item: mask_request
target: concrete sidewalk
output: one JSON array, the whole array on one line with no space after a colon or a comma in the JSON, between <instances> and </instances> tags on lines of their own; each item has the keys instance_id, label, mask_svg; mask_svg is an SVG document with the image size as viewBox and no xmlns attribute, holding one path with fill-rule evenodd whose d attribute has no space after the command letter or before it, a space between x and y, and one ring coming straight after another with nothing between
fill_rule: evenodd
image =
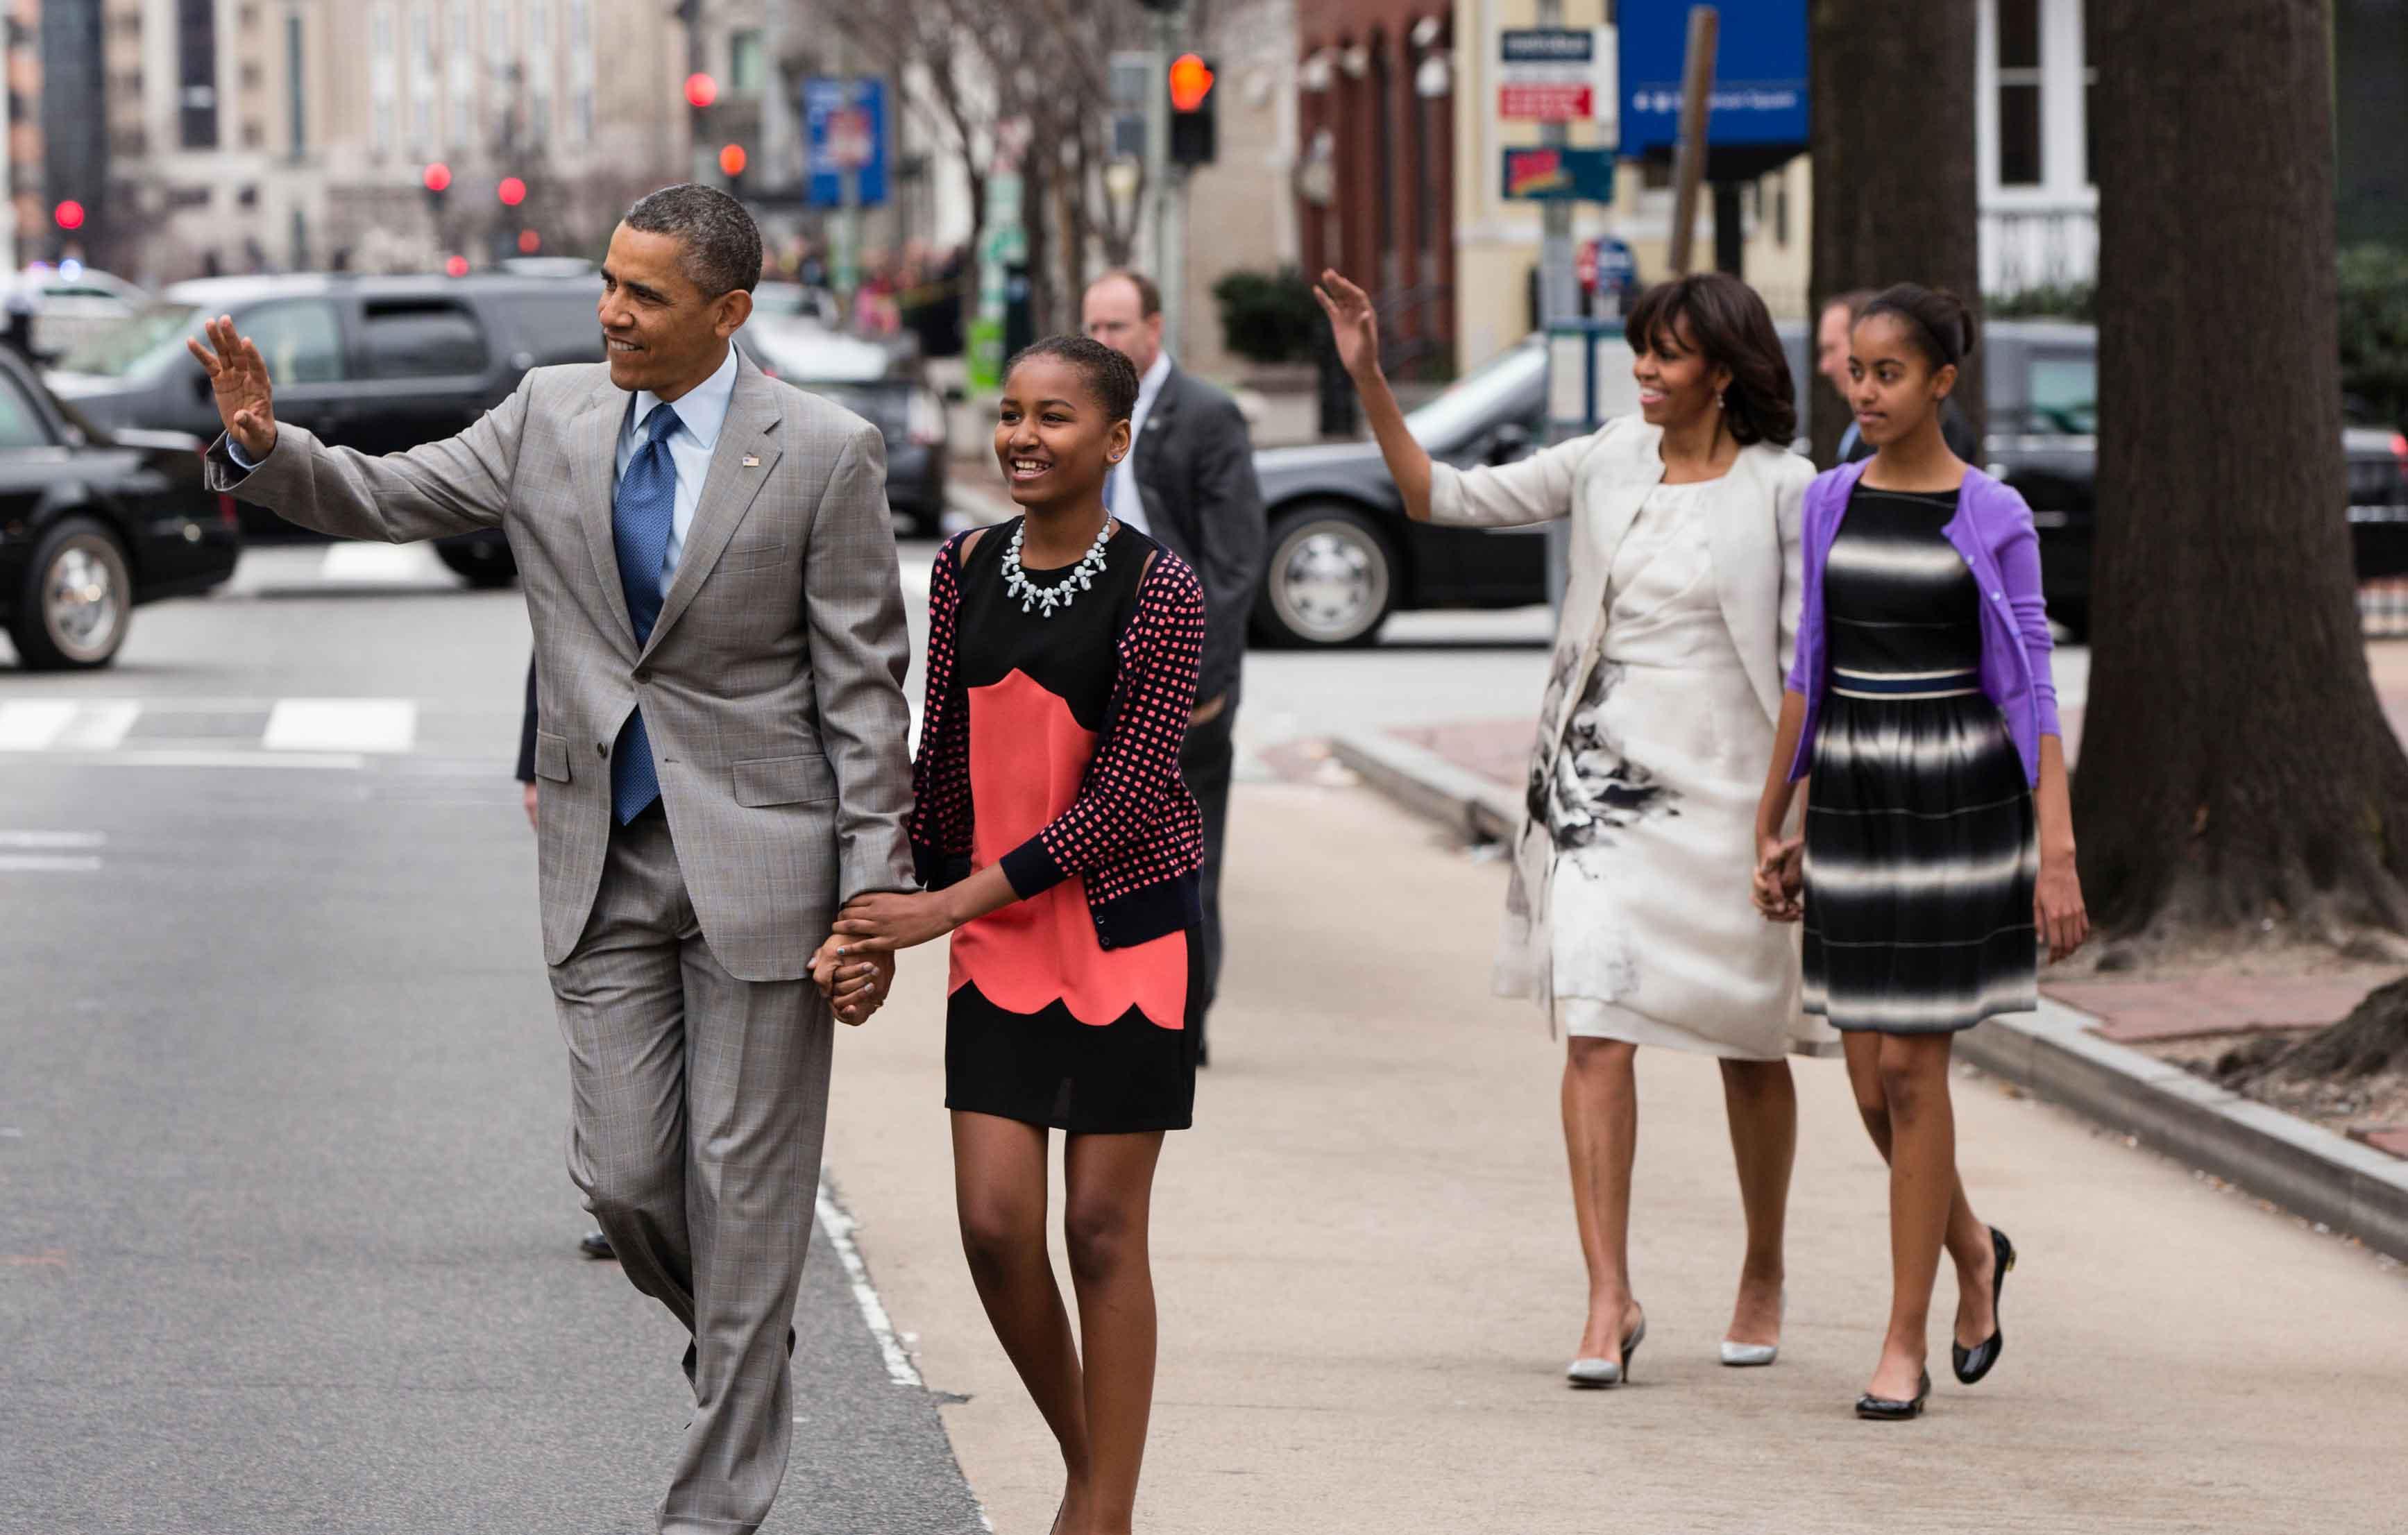
<instances>
[{"instance_id":1,"label":"concrete sidewalk","mask_svg":"<svg viewBox=\"0 0 2408 1535\"><path fill-rule=\"evenodd\" d=\"M1634 1255L1652 1329L1628 1389L1574 1394L1559 1375L1581 1325L1584 1286L1566 1192L1555 1095L1562 1054L1526 1006L1488 997L1485 982L1504 874L1366 790L1268 783L1240 789L1227 887L1233 961L1194 1130L1172 1138L1157 1190L1154 1247L1164 1327L1159 1398L1138 1528L1149 1535L1641 1531L2384 1529L2398 1524L2398 1426L2408 1419L2408 1284L2401 1271L1972 1073L1957 1083L1961 1164L1978 1211L2018 1242L2005 1362L1971 1392L1945 1377L1950 1279L1940 1284L1933 1413L1914 1426L1862 1425L1848 1411L1874 1359L1887 1298L1885 1184L1835 1062L1804 1062L1784 1355L1770 1370L1726 1370L1714 1363L1742 1241L1717 1073L1711 1061L1644 1052ZM936 1390L960 1462L1002 1535L1043 1532L1060 1489L1054 1450L987 1328L957 1249L941 1082L941 953L910 955L893 1007L841 1046L828 1155L873 1279Z\"/></svg>"}]
</instances>

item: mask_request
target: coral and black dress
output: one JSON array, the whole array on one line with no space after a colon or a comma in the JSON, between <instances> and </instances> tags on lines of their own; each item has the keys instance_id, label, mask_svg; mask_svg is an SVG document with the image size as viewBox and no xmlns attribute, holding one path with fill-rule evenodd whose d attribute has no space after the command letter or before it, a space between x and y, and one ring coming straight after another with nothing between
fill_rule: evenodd
<instances>
[{"instance_id":1,"label":"coral and black dress","mask_svg":"<svg viewBox=\"0 0 2408 1535\"><path fill-rule=\"evenodd\" d=\"M928 689L911 834L924 882L935 889L998 863L1021 899L959 928L952 938L946 1052L946 1106L1080 1133L1129 1133L1188 1127L1194 1097L1200 818L1178 774L1178 753L1193 707L1203 616L1201 589L1185 565L1145 536L1117 525L1105 548L1105 569L1053 614L1026 610L1007 588L1002 562L1017 524L949 541L932 575ZM1051 588L1070 571L1027 569L1029 582Z\"/></svg>"}]
</instances>

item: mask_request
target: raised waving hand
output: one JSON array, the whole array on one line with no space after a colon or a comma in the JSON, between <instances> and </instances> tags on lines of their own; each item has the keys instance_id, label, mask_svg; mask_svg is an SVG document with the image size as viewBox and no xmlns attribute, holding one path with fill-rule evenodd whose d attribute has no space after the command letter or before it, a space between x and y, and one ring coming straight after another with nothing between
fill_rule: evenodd
<instances>
[{"instance_id":1,"label":"raised waving hand","mask_svg":"<svg viewBox=\"0 0 2408 1535\"><path fill-rule=\"evenodd\" d=\"M277 429L272 408L272 386L265 361L255 343L238 335L230 317L222 316L203 323L208 346L196 339L188 339L187 346L205 368L211 382L215 400L226 432L253 463L265 460L276 446Z\"/></svg>"}]
</instances>

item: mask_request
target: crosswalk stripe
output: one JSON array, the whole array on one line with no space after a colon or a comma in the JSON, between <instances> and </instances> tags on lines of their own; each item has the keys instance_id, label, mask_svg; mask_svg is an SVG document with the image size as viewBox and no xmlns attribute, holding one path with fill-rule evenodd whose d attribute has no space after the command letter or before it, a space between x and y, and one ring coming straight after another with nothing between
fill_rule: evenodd
<instances>
[{"instance_id":1,"label":"crosswalk stripe","mask_svg":"<svg viewBox=\"0 0 2408 1535\"><path fill-rule=\"evenodd\" d=\"M35 751L46 749L73 722L79 707L76 701L60 699L22 699L0 704L0 750Z\"/></svg>"},{"instance_id":2,"label":"crosswalk stripe","mask_svg":"<svg viewBox=\"0 0 2408 1535\"><path fill-rule=\"evenodd\" d=\"M0 830L0 849L48 850L91 849L106 846L107 837L103 833L39 830Z\"/></svg>"},{"instance_id":3,"label":"crosswalk stripe","mask_svg":"<svg viewBox=\"0 0 2408 1535\"><path fill-rule=\"evenodd\" d=\"M81 703L73 721L48 743L48 750L107 751L119 747L144 710L139 700L113 699Z\"/></svg>"},{"instance_id":4,"label":"crosswalk stripe","mask_svg":"<svg viewBox=\"0 0 2408 1535\"><path fill-rule=\"evenodd\" d=\"M364 698L308 699L290 698L276 701L260 743L268 751L392 753L408 752L415 740L417 707L411 700Z\"/></svg>"},{"instance_id":5,"label":"crosswalk stripe","mask_svg":"<svg viewBox=\"0 0 2408 1535\"><path fill-rule=\"evenodd\" d=\"M0 854L0 872L52 873L61 872L96 872L104 867L99 857L43 854Z\"/></svg>"}]
</instances>

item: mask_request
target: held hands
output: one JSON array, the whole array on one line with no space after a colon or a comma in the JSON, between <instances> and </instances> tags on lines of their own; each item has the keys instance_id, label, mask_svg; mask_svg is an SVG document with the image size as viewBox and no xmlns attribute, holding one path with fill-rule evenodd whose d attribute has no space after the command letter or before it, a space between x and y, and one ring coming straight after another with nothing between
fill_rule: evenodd
<instances>
[{"instance_id":1,"label":"held hands","mask_svg":"<svg viewBox=\"0 0 2408 1535\"><path fill-rule=\"evenodd\" d=\"M1330 320L1339 358L1350 377L1360 378L1379 371L1379 320L1369 294L1332 268L1325 270L1313 294Z\"/></svg>"},{"instance_id":2,"label":"held hands","mask_svg":"<svg viewBox=\"0 0 2408 1535\"><path fill-rule=\"evenodd\" d=\"M842 940L833 934L814 955L811 966L811 976L839 1021L857 1027L882 1007L891 989L896 966L892 955L882 954L855 958L843 957Z\"/></svg>"},{"instance_id":3,"label":"held hands","mask_svg":"<svg viewBox=\"0 0 2408 1535\"><path fill-rule=\"evenodd\" d=\"M1769 921L1789 923L1802 919L1802 838L1758 837L1757 859L1752 881L1752 897L1758 911Z\"/></svg>"},{"instance_id":4,"label":"held hands","mask_svg":"<svg viewBox=\"0 0 2408 1535\"><path fill-rule=\"evenodd\" d=\"M238 335L229 316L205 322L204 330L209 344L205 348L198 339L188 339L187 346L207 371L221 417L227 433L253 463L264 461L274 449L278 435L271 404L272 392L267 367L255 343Z\"/></svg>"},{"instance_id":5,"label":"held hands","mask_svg":"<svg viewBox=\"0 0 2408 1535\"><path fill-rule=\"evenodd\" d=\"M844 908L834 928L838 956L884 955L945 936L961 924L950 914L943 892L910 894L880 893L859 897Z\"/></svg>"},{"instance_id":6,"label":"held hands","mask_svg":"<svg viewBox=\"0 0 2408 1535\"><path fill-rule=\"evenodd\" d=\"M2057 963L2073 954L2086 942L2089 928L2085 903L2072 856L2043 857L2035 888L2034 919L2038 931L2048 946L2050 963Z\"/></svg>"}]
</instances>

